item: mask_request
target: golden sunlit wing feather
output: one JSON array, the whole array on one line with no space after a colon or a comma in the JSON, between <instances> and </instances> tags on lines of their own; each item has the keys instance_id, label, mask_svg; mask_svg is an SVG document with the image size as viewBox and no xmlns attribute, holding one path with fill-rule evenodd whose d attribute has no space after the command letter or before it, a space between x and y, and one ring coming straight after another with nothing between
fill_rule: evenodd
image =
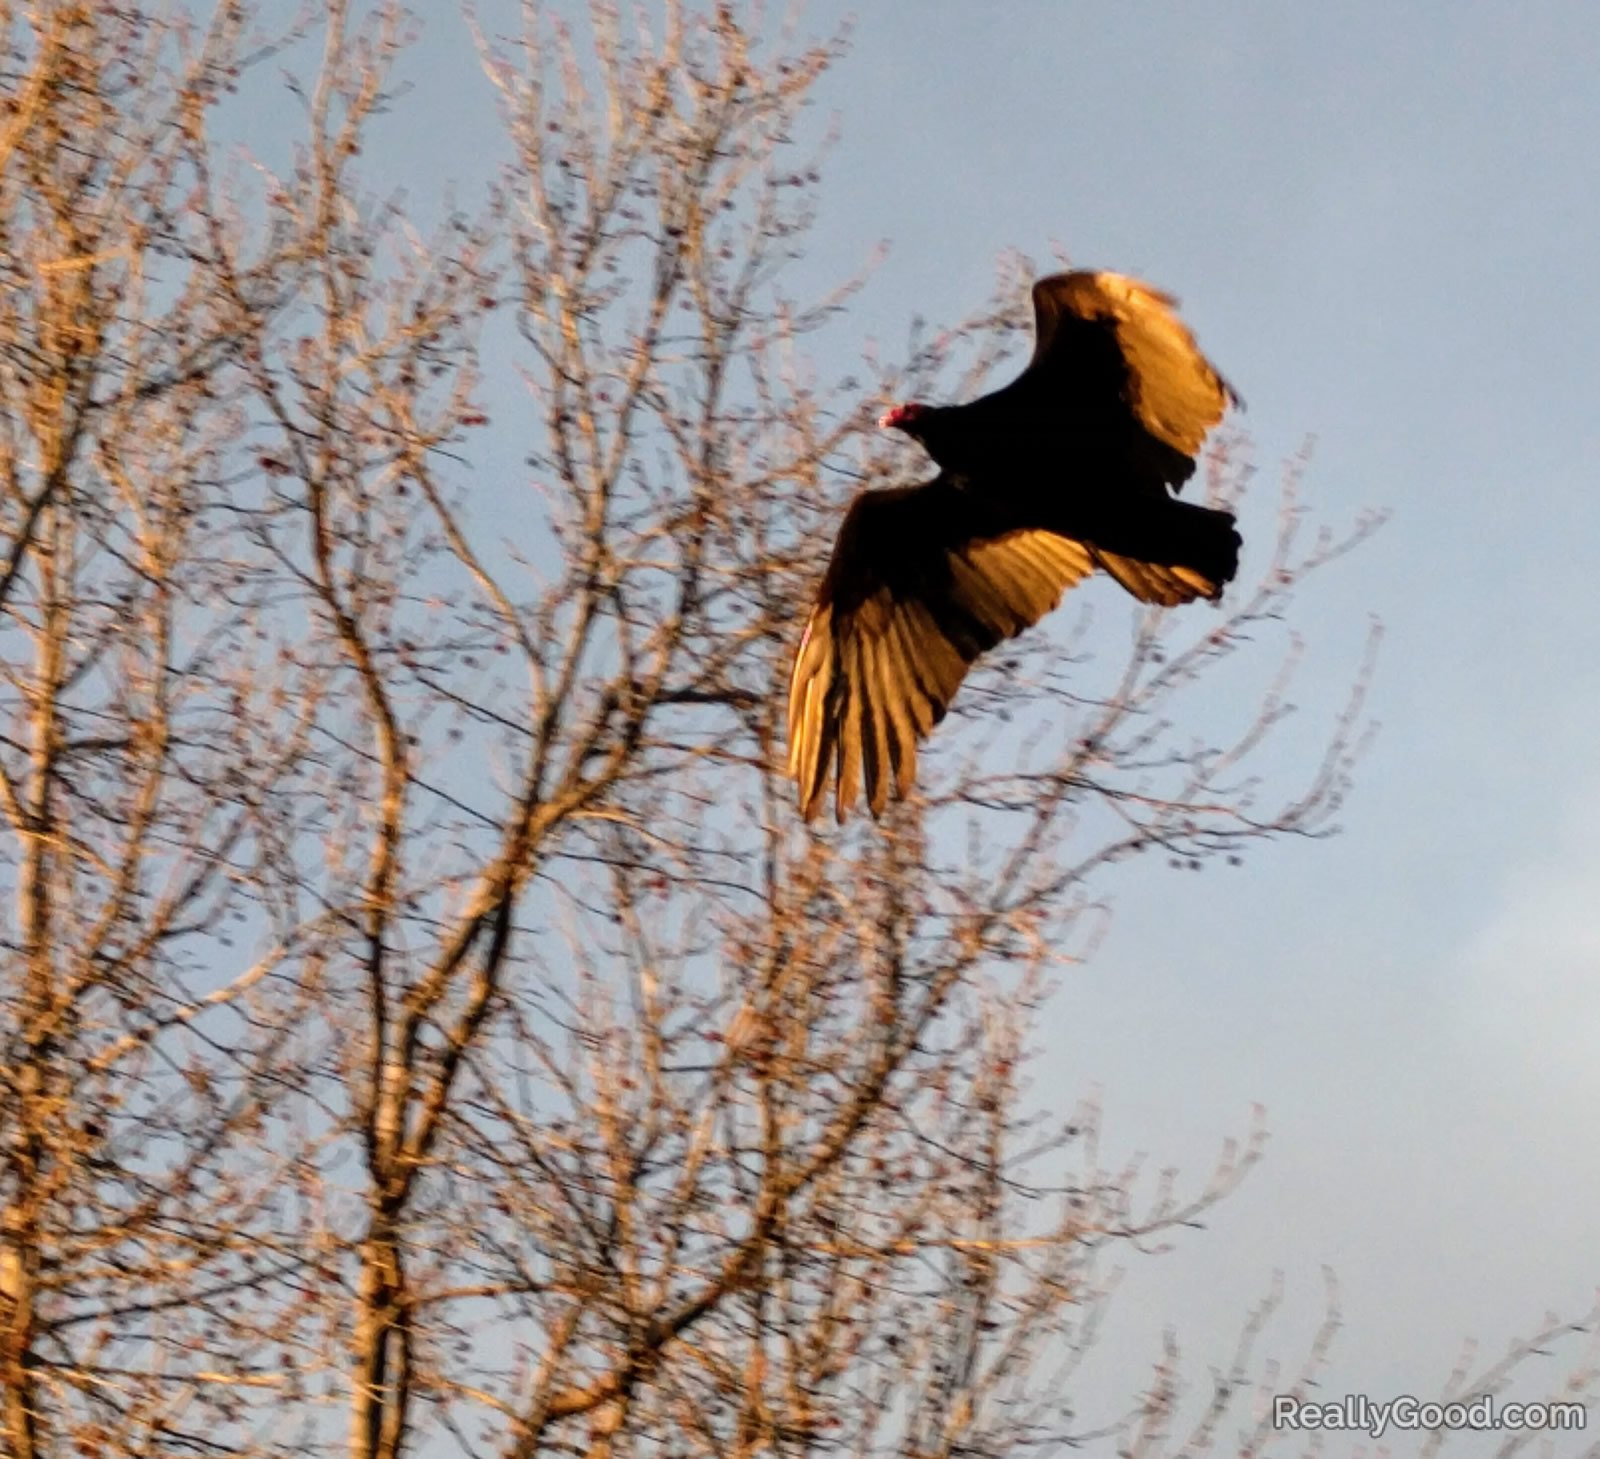
<instances>
[{"instance_id":1,"label":"golden sunlit wing feather","mask_svg":"<svg viewBox=\"0 0 1600 1459\"><path fill-rule=\"evenodd\" d=\"M993 536L967 535L964 515L978 511L940 481L907 491L868 493L857 499L843 525L827 577L796 654L788 693L789 773L796 780L800 807L808 820L819 812L831 778L836 782L835 813L842 820L863 788L874 817L883 813L892 786L902 798L914 782L917 744L942 719L970 666L982 652L1029 627L1054 608L1066 590L1095 570L1095 556L1086 545L1037 528L1002 531Z\"/></svg>"},{"instance_id":2,"label":"golden sunlit wing feather","mask_svg":"<svg viewBox=\"0 0 1600 1459\"><path fill-rule=\"evenodd\" d=\"M1076 271L1042 278L1032 288L1037 338L1031 367L1046 366L1077 378L1076 356L1093 354L1093 342L1070 326L1075 322L1111 328L1124 365L1123 396L1144 430L1188 458L1196 456L1208 431L1220 421L1229 404L1240 404L1238 395L1202 353L1189 330L1175 314L1176 298L1140 280L1109 272Z\"/></svg>"}]
</instances>

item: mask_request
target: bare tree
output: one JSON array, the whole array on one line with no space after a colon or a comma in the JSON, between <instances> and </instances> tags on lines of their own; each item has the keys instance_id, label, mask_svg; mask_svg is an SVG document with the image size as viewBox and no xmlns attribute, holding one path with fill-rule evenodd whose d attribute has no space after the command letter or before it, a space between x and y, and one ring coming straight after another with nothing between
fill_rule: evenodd
<instances>
[{"instance_id":1,"label":"bare tree","mask_svg":"<svg viewBox=\"0 0 1600 1459\"><path fill-rule=\"evenodd\" d=\"M297 648L274 607L284 576L253 539L237 436L246 419L244 362L275 347L267 324L300 289L306 241L274 225L245 245L216 178L204 120L231 83L242 23L235 6L194 31L108 6L47 4L3 10L5 105L0 167L0 501L5 541L0 593L4 719L0 790L9 842L3 873L17 916L7 927L0 1021L0 1372L7 1451L24 1459L44 1453L150 1452L205 1430L274 1339L274 1315L250 1313L256 1294L305 1265L283 1197L292 1186L294 1146L277 1138L283 1068L317 1002L314 946L298 951L305 914L273 867L292 855L327 669Z\"/></svg>"},{"instance_id":2,"label":"bare tree","mask_svg":"<svg viewBox=\"0 0 1600 1459\"><path fill-rule=\"evenodd\" d=\"M211 17L45 0L3 15L7 104L0 120L0 621L8 925L0 995L0 1430L17 1459L53 1454L1003 1454L1088 1437L1069 1385L1105 1298L1104 1252L1192 1222L1254 1163L1253 1134L1187 1196L1100 1161L1095 1112L1031 1113L1023 1080L1051 980L1094 944L1117 861L1150 853L1189 867L1330 827L1361 740L1362 665L1345 712L1296 747L1298 783L1262 779L1259 750L1279 737L1298 644L1285 628L1298 584L1364 534L1306 536L1292 472L1278 504L1244 503L1251 534L1278 545L1223 612L1093 621L1093 591L976 674L924 760L922 789L884 821L810 834L794 815L778 737L792 636L846 496L909 465L862 427L889 395L972 385L1009 350L1028 269L1018 260L968 327L841 381L817 378L807 337L836 325L861 280L801 301L784 284L817 208L813 84L842 49L729 4L630 15L597 0L573 31L529 3L518 34L477 36L508 149L493 195L426 237L359 172L409 30L398 6L331 3L306 26L263 40L244 5L223 0ZM321 43L309 76L288 82L305 130L289 164L274 170L218 140L218 107ZM529 393L495 435L523 443L532 479L487 481L470 464L498 389L480 361L514 357ZM1171 1382L1140 1396L1112 1427L1139 1453L1163 1449ZM1242 503L1249 467L1239 438L1210 459L1205 491ZM1246 1348L1187 1444L1211 1444L1249 1368Z\"/></svg>"}]
</instances>

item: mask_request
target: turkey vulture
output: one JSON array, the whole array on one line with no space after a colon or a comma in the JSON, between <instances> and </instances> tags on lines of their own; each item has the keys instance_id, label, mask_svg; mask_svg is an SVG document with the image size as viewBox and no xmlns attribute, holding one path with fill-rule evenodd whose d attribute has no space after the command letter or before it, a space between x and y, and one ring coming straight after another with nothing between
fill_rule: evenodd
<instances>
[{"instance_id":1,"label":"turkey vulture","mask_svg":"<svg viewBox=\"0 0 1600 1459\"><path fill-rule=\"evenodd\" d=\"M1035 348L1026 369L1006 387L964 405L901 404L878 422L917 439L941 470L921 485L864 492L850 505L793 665L788 713L789 767L806 820L818 814L834 771L836 816L842 821L863 786L874 817L884 810L892 780L900 797L914 779L917 744L943 716L968 669L980 654L1038 621L1076 583L1101 567L1140 601L1168 605L1217 596L1236 573L1240 541L1232 512L1178 502L1172 495L1193 474L1200 445L1237 394L1204 357L1173 311L1174 298L1132 277L1076 270L1034 284Z\"/></svg>"}]
</instances>

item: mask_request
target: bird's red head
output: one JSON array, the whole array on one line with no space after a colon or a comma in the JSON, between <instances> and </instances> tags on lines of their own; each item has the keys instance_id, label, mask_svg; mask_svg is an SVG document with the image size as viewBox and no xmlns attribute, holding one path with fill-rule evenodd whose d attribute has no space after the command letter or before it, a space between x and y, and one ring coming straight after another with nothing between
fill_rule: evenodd
<instances>
[{"instance_id":1,"label":"bird's red head","mask_svg":"<svg viewBox=\"0 0 1600 1459\"><path fill-rule=\"evenodd\" d=\"M926 408L918 403L913 402L894 405L879 418L878 424L881 429L899 429L910 433L919 417L923 415Z\"/></svg>"}]
</instances>

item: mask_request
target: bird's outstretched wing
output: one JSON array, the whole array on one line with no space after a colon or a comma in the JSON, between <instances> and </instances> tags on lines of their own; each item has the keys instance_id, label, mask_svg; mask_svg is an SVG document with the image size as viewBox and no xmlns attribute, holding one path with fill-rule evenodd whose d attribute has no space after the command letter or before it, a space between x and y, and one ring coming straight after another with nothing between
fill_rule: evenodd
<instances>
[{"instance_id":1,"label":"bird's outstretched wing","mask_svg":"<svg viewBox=\"0 0 1600 1459\"><path fill-rule=\"evenodd\" d=\"M989 507L939 478L919 486L862 493L848 511L793 665L788 709L789 773L798 783L800 809L808 821L821 809L831 774L836 776L835 814L842 821L863 787L874 817L883 811L892 782L904 797L914 780L917 743L941 720L971 664L980 654L1035 623L1058 603L1064 591L1095 570L1096 556L1086 544L1037 528L1009 524Z\"/></svg>"},{"instance_id":2,"label":"bird's outstretched wing","mask_svg":"<svg viewBox=\"0 0 1600 1459\"><path fill-rule=\"evenodd\" d=\"M1199 350L1193 337L1175 313L1175 298L1132 277L1101 271L1074 271L1041 278L1032 289L1037 343L1029 365L1017 383L1030 392L1071 401L1073 417L1107 423L1123 421L1145 438L1133 451L1147 484L1179 487L1193 472L1194 460L1208 431L1219 422L1229 404L1242 404L1236 392Z\"/></svg>"}]
</instances>

